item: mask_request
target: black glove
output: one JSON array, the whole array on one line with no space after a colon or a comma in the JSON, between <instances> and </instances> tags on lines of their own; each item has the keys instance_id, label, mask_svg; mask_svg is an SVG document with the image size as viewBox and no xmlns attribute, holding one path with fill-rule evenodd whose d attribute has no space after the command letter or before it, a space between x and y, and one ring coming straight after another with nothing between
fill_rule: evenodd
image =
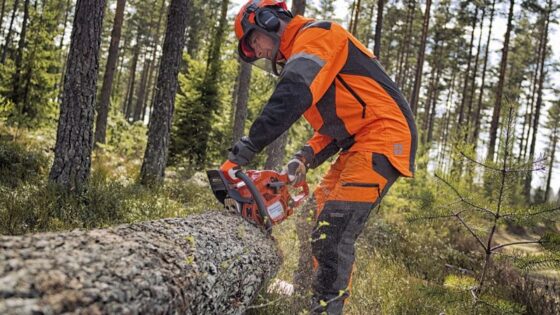
<instances>
[{"instance_id":1,"label":"black glove","mask_svg":"<svg viewBox=\"0 0 560 315\"><path fill-rule=\"evenodd\" d=\"M297 185L304 181L306 177L306 173L307 169L303 161L297 157L295 157L289 161L284 168L283 173L288 173L289 184L296 186Z\"/></svg>"},{"instance_id":2,"label":"black glove","mask_svg":"<svg viewBox=\"0 0 560 315\"><path fill-rule=\"evenodd\" d=\"M228 155L228 160L232 161L240 166L244 166L248 164L253 158L258 151L258 150L247 136L244 136L238 141L234 144L230 151Z\"/></svg>"}]
</instances>

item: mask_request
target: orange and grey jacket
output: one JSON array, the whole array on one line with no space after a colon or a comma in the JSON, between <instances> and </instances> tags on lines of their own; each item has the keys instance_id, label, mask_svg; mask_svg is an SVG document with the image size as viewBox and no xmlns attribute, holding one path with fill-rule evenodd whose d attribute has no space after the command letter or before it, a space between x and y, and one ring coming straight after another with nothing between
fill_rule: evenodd
<instances>
[{"instance_id":1,"label":"orange and grey jacket","mask_svg":"<svg viewBox=\"0 0 560 315\"><path fill-rule=\"evenodd\" d=\"M372 53L347 31L334 22L315 20L297 16L287 25L282 37L280 51L287 61L275 90L259 117L255 121L250 130L249 139L257 150L261 150L284 132L303 114L315 131L313 136L300 152L310 168L316 167L340 150L375 152L384 154L398 171L405 176L414 176L414 161L417 144L417 132L410 107L401 92L385 72Z\"/></svg>"}]
</instances>

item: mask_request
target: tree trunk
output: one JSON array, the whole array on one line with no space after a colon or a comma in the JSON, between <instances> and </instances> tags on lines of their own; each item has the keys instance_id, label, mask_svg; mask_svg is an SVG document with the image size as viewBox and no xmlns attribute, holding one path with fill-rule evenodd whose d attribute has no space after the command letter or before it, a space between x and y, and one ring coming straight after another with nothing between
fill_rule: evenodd
<instances>
[{"instance_id":1,"label":"tree trunk","mask_svg":"<svg viewBox=\"0 0 560 315\"><path fill-rule=\"evenodd\" d=\"M165 167L167 163L170 133L175 97L178 85L178 72L185 40L184 34L187 22L186 18L188 5L188 0L171 0L168 12L167 27L161 59L155 98L152 107L148 135L148 140L141 169L140 180L142 184L147 185L159 183L163 181Z\"/></svg>"},{"instance_id":2,"label":"tree trunk","mask_svg":"<svg viewBox=\"0 0 560 315\"><path fill-rule=\"evenodd\" d=\"M445 104L446 104L446 108L443 120L443 124L442 131L440 137L440 147L438 160L439 160L438 164L440 168L444 167L446 148L449 135L449 131L451 127L451 122L455 120L451 119L452 109L451 111L453 95L455 90L455 85L457 73L456 67L453 67L451 77L451 85L448 92ZM443 172L446 173L446 171Z\"/></svg>"},{"instance_id":3,"label":"tree trunk","mask_svg":"<svg viewBox=\"0 0 560 315\"><path fill-rule=\"evenodd\" d=\"M476 80L480 58L481 45L483 36L484 24L486 13L486 7L482 7L482 13L480 25L480 34L478 40L476 57L475 58L475 63L474 67L470 85L471 89L470 93L468 109L469 115L467 118L467 124L469 127L469 132L473 132L470 130L472 124L475 124L475 111L473 111L473 104L475 96L476 84ZM471 142L473 141L471 138Z\"/></svg>"},{"instance_id":4,"label":"tree trunk","mask_svg":"<svg viewBox=\"0 0 560 315\"><path fill-rule=\"evenodd\" d=\"M119 54L119 46L124 18L124 11L126 4L126 0L117 0L117 4L116 8L107 60L101 91L100 98L97 108L97 112L95 134L95 143L106 143L106 132L111 93L113 84L114 76Z\"/></svg>"},{"instance_id":5,"label":"tree trunk","mask_svg":"<svg viewBox=\"0 0 560 315\"><path fill-rule=\"evenodd\" d=\"M26 42L26 36L28 24L29 16L29 0L25 0L24 5L24 14L19 39L17 52L15 56L15 71L13 76L12 85L12 100L18 110L19 114L23 114L23 106L21 103L21 98L22 94L21 89L21 76L23 65L23 59L25 50Z\"/></svg>"},{"instance_id":6,"label":"tree trunk","mask_svg":"<svg viewBox=\"0 0 560 315\"><path fill-rule=\"evenodd\" d=\"M367 18L367 27L368 25L366 32L364 36L364 45L365 47L369 47L369 43L371 38L372 28L373 15L375 7L374 3L373 2L368 5L370 5L370 9L369 14Z\"/></svg>"},{"instance_id":7,"label":"tree trunk","mask_svg":"<svg viewBox=\"0 0 560 315\"><path fill-rule=\"evenodd\" d=\"M66 61L65 54L63 50L63 45L67 27L68 18L70 13L71 0L67 0L66 4L64 8L65 12L64 16L63 27L61 37L59 43L60 59L62 63L62 67L60 72L61 74L59 79L55 87L58 92L57 97L57 101L60 102L61 100L62 90L64 79L64 75L66 67Z\"/></svg>"},{"instance_id":8,"label":"tree trunk","mask_svg":"<svg viewBox=\"0 0 560 315\"><path fill-rule=\"evenodd\" d=\"M551 151L549 159L550 159L549 163L545 193L545 201L548 201L550 196L549 196L552 190L551 183L552 176L552 172L554 165L555 159L556 149L558 142L558 122L557 122L552 131L551 138L550 143L551 141Z\"/></svg>"},{"instance_id":9,"label":"tree trunk","mask_svg":"<svg viewBox=\"0 0 560 315\"><path fill-rule=\"evenodd\" d=\"M261 231L238 216L219 212L209 212L204 214L132 224L101 230L33 234L24 236L0 236L0 279L3 285L0 297L0 314L56 314L60 313L91 314L242 314L259 292L266 280L274 275L279 267L281 260L274 241Z\"/></svg>"},{"instance_id":10,"label":"tree trunk","mask_svg":"<svg viewBox=\"0 0 560 315\"><path fill-rule=\"evenodd\" d=\"M552 8L552 1L549 0L547 9L545 13L545 19L543 29L544 34L541 48L540 65L540 72L538 84L537 97L532 127L533 127L532 136L529 154L529 160L533 160L534 158L536 143L536 139L538 131L540 114L543 100L543 89L546 73L544 67L547 56L548 36L548 31L550 20L550 16ZM528 172L525 181L524 189L527 201L530 201L530 197L532 177L532 172Z\"/></svg>"},{"instance_id":11,"label":"tree trunk","mask_svg":"<svg viewBox=\"0 0 560 315\"><path fill-rule=\"evenodd\" d=\"M482 107L482 99L484 94L485 82L486 75L489 56L489 50L492 32L493 23L495 11L495 6L496 0L493 0L491 7L491 11L490 18L488 34L486 44L484 61L483 65L481 83L478 97L476 115L475 113L474 122L475 124L473 134L473 142L475 149L477 145L480 127Z\"/></svg>"},{"instance_id":12,"label":"tree trunk","mask_svg":"<svg viewBox=\"0 0 560 315\"><path fill-rule=\"evenodd\" d=\"M240 64L240 68L238 84L237 91L237 98L235 108L235 113L232 136L233 140L232 144L236 143L239 139L243 136L245 127L245 121L247 117L247 109L249 94L249 90L252 71L252 66L249 64L239 60Z\"/></svg>"},{"instance_id":13,"label":"tree trunk","mask_svg":"<svg viewBox=\"0 0 560 315\"><path fill-rule=\"evenodd\" d=\"M425 50L429 25L430 16L431 0L426 0L426 7L424 16L424 20L420 47L419 54L416 67L416 71L413 89L411 97L411 102L412 110L415 116L417 111L419 94L420 87L422 79L423 66L424 62Z\"/></svg>"},{"instance_id":14,"label":"tree trunk","mask_svg":"<svg viewBox=\"0 0 560 315\"><path fill-rule=\"evenodd\" d=\"M146 104L144 104L144 110L142 114L142 120L145 121L145 115L147 111L147 102L153 103L153 97L155 94L155 87L153 87L154 75L156 67L159 63L156 62L157 57L157 53L160 42L161 26L163 19L166 4L166 0L161 0L162 4L160 8L158 20L157 24L154 44L152 50L152 58L151 56L152 64L150 70L147 86L148 88L148 93L146 99Z\"/></svg>"},{"instance_id":15,"label":"tree trunk","mask_svg":"<svg viewBox=\"0 0 560 315\"><path fill-rule=\"evenodd\" d=\"M148 73L151 63L151 61L145 58L144 59L143 68L141 76L140 85L137 92L136 104L134 108L133 121L139 121L141 118L145 100L147 80Z\"/></svg>"},{"instance_id":16,"label":"tree trunk","mask_svg":"<svg viewBox=\"0 0 560 315\"><path fill-rule=\"evenodd\" d=\"M416 0L411 0L408 6L406 23L405 26L405 36L403 40L404 44L401 45L402 49L399 50L400 54L400 59L398 56L398 65L397 69L396 82L397 86L402 89L404 86L404 82L406 81L404 77L406 71L408 67L408 57L410 52L410 48L412 39L412 31L415 14L416 4Z\"/></svg>"},{"instance_id":17,"label":"tree trunk","mask_svg":"<svg viewBox=\"0 0 560 315\"><path fill-rule=\"evenodd\" d=\"M468 95L468 91L471 67L471 62L473 54L472 52L474 44L475 31L477 22L478 12L478 6L475 5L475 12L472 23L472 28L469 45L469 51L467 61L467 67L466 72L464 75L463 89L461 99L458 118L458 126L462 126L464 113L464 108ZM467 115L468 117L468 112Z\"/></svg>"},{"instance_id":18,"label":"tree trunk","mask_svg":"<svg viewBox=\"0 0 560 315\"><path fill-rule=\"evenodd\" d=\"M293 0L292 4L291 11L294 16L297 15L304 15L305 13L306 4L306 0Z\"/></svg>"},{"instance_id":19,"label":"tree trunk","mask_svg":"<svg viewBox=\"0 0 560 315\"><path fill-rule=\"evenodd\" d=\"M429 144L432 142L433 136L433 131L435 123L436 107L439 97L440 87L439 89L439 84L442 72L443 72L443 68L440 62L438 62L435 80L435 85L431 102L431 107L430 114L428 120L428 125L427 127L428 133L426 142Z\"/></svg>"},{"instance_id":20,"label":"tree trunk","mask_svg":"<svg viewBox=\"0 0 560 315\"><path fill-rule=\"evenodd\" d=\"M97 104L97 116L95 126L95 143L105 143L105 139L107 130L107 119L109 112L109 103L111 100L111 92L113 85L113 80L115 76L115 70L117 67L117 62L119 59L119 45L121 38L122 26L124 19L124 9L126 5L126 0L117 0L117 8L115 12L115 18L113 21L113 29L111 32L111 42L109 45L109 53L107 57L107 63L105 66L105 72L103 76L103 84L101 88L101 94L99 98L99 104Z\"/></svg>"},{"instance_id":21,"label":"tree trunk","mask_svg":"<svg viewBox=\"0 0 560 315\"><path fill-rule=\"evenodd\" d=\"M93 141L93 120L99 62L99 55L105 0L86 1L78 0L76 4L76 9L71 39L67 68L64 83L64 91L60 110L55 151L54 162L50 172L49 179L69 190L82 189L90 174L91 156Z\"/></svg>"},{"instance_id":22,"label":"tree trunk","mask_svg":"<svg viewBox=\"0 0 560 315\"><path fill-rule=\"evenodd\" d=\"M281 167L284 160L286 154L285 149L290 131L286 131L279 137L267 147L267 158L265 164L265 169L269 170L273 170L277 169Z\"/></svg>"},{"instance_id":23,"label":"tree trunk","mask_svg":"<svg viewBox=\"0 0 560 315\"><path fill-rule=\"evenodd\" d=\"M6 1L8 0L2 0L2 3L0 11L0 36L3 36L3 30L4 32L3 26L3 22L2 24L4 17L6 5Z\"/></svg>"},{"instance_id":24,"label":"tree trunk","mask_svg":"<svg viewBox=\"0 0 560 315\"><path fill-rule=\"evenodd\" d=\"M508 16L508 20L503 49L498 82L496 89L496 96L490 128L489 141L487 160L494 161L494 156L497 137L497 132L499 124L503 91L506 73L510 37L512 28L513 12L515 0L510 0L510 7Z\"/></svg>"},{"instance_id":25,"label":"tree trunk","mask_svg":"<svg viewBox=\"0 0 560 315\"><path fill-rule=\"evenodd\" d=\"M293 274L293 280L294 290L292 306L292 314L298 314L303 309L309 309L310 305L310 293L312 287L313 271L313 263L311 243L309 239L313 230L314 222L314 215L316 212L316 202L314 197L308 199L297 214L295 223L296 225L296 230L299 246L299 251L298 264L297 268Z\"/></svg>"},{"instance_id":26,"label":"tree trunk","mask_svg":"<svg viewBox=\"0 0 560 315\"><path fill-rule=\"evenodd\" d=\"M1 61L0 63L5 63L8 48L10 44L12 35L13 33L13 29L14 21L16 16L17 10L19 4L19 0L14 0L12 14L10 22L8 29L8 33L5 39L5 41L2 53Z\"/></svg>"},{"instance_id":27,"label":"tree trunk","mask_svg":"<svg viewBox=\"0 0 560 315\"><path fill-rule=\"evenodd\" d=\"M526 142L524 146L523 159L527 158L527 149L530 145L529 141L530 135L532 128L532 120L534 111L535 103L535 97L537 93L539 80L539 74L541 70L540 67L541 66L540 59L542 53L544 37L545 32L541 30L539 38L537 51L536 55L537 57L535 70L531 79L532 80L530 100L530 112L527 131L526 136Z\"/></svg>"},{"instance_id":28,"label":"tree trunk","mask_svg":"<svg viewBox=\"0 0 560 315\"><path fill-rule=\"evenodd\" d=\"M379 59L381 59L381 52L380 54L381 46L381 40L382 30L383 18L384 0L378 0L377 7L377 17L375 30L374 47L374 55Z\"/></svg>"},{"instance_id":29,"label":"tree trunk","mask_svg":"<svg viewBox=\"0 0 560 315\"><path fill-rule=\"evenodd\" d=\"M435 61L433 66L431 64L430 78L426 95L426 98L424 102L424 110L422 122L422 129L423 131L421 139L422 143L427 143L427 134L426 132L428 127L432 100L436 87L439 83L436 82L436 72L438 67L436 65L437 61ZM438 49L439 43L437 36L432 51L435 56L437 56Z\"/></svg>"},{"instance_id":30,"label":"tree trunk","mask_svg":"<svg viewBox=\"0 0 560 315\"><path fill-rule=\"evenodd\" d=\"M354 11L354 15L352 25L352 27L350 31L352 35L356 36L357 30L357 26L359 22L359 17L361 9L361 0L357 0L356 5Z\"/></svg>"},{"instance_id":31,"label":"tree trunk","mask_svg":"<svg viewBox=\"0 0 560 315\"><path fill-rule=\"evenodd\" d=\"M137 32L138 32L136 40L136 44L134 49L132 63L130 71L128 89L127 96L125 100L124 106L124 110L125 116L128 120L132 118L133 112L133 103L135 87L136 79L136 74L138 66L138 61L140 56L141 50L141 36L142 32L140 31L140 27L138 27Z\"/></svg>"}]
</instances>

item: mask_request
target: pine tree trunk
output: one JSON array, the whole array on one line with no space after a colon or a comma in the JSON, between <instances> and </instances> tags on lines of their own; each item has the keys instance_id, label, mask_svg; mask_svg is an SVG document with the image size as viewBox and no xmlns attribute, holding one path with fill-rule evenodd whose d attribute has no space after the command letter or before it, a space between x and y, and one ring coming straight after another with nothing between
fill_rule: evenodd
<instances>
[{"instance_id":1,"label":"pine tree trunk","mask_svg":"<svg viewBox=\"0 0 560 315\"><path fill-rule=\"evenodd\" d=\"M401 56L398 62L398 69L396 77L396 83L398 87L402 90L404 86L404 82L406 82L405 73L408 69L408 65L412 35L413 24L416 11L416 0L411 0L408 7L406 24L405 28L405 32L404 45L402 48Z\"/></svg>"},{"instance_id":2,"label":"pine tree trunk","mask_svg":"<svg viewBox=\"0 0 560 315\"><path fill-rule=\"evenodd\" d=\"M550 15L552 7L552 0L549 0L547 9L545 13L545 17L543 30L544 34L542 44L541 42L540 73L538 83L537 98L535 108L533 124L532 136L529 154L529 159L533 161L534 157L536 144L536 137L538 132L540 113L543 101L543 89L546 73L544 66L547 57L548 35L550 19ZM531 186L532 178L532 172L528 172L526 178L524 188L526 199L529 203L530 199Z\"/></svg>"},{"instance_id":3,"label":"pine tree trunk","mask_svg":"<svg viewBox=\"0 0 560 315\"><path fill-rule=\"evenodd\" d=\"M456 78L457 74L457 69L453 66L451 77L451 85L448 91L446 102L446 108L443 129L440 136L440 144L441 142L439 153L439 159L438 157L440 168L443 168L445 161L445 156L449 135L449 131L451 128L451 123L455 120L451 119L452 112L451 107L451 103L455 89Z\"/></svg>"},{"instance_id":4,"label":"pine tree trunk","mask_svg":"<svg viewBox=\"0 0 560 315\"><path fill-rule=\"evenodd\" d=\"M551 183L552 177L552 171L554 168L555 157L557 144L558 144L558 124L556 124L552 132L551 147L551 153L549 159L549 164L547 178L545 193L545 201L548 201L550 196L549 196L552 191Z\"/></svg>"},{"instance_id":5,"label":"pine tree trunk","mask_svg":"<svg viewBox=\"0 0 560 315\"><path fill-rule=\"evenodd\" d=\"M384 0L378 0L377 5L377 15L375 31L374 48L374 55L379 59L381 59L381 40L382 30L383 18Z\"/></svg>"},{"instance_id":6,"label":"pine tree trunk","mask_svg":"<svg viewBox=\"0 0 560 315\"><path fill-rule=\"evenodd\" d=\"M2 3L0 11L0 36L3 36L3 30L4 32L3 26L3 22L2 24L4 17L6 5L6 1L8 0L2 0Z\"/></svg>"},{"instance_id":7,"label":"pine tree trunk","mask_svg":"<svg viewBox=\"0 0 560 315\"><path fill-rule=\"evenodd\" d=\"M424 111L422 119L422 130L424 131L421 140L423 144L427 142L427 131L429 123L430 112L435 90L438 83L436 81L436 72L438 67L434 64L431 68L428 87L426 94L426 99L424 103ZM435 57L437 55L439 43L438 39L436 39L432 51ZM438 63L436 60L434 63Z\"/></svg>"},{"instance_id":8,"label":"pine tree trunk","mask_svg":"<svg viewBox=\"0 0 560 315\"><path fill-rule=\"evenodd\" d=\"M350 18L348 25L348 30L350 33L353 28L353 25L354 13L356 5L356 0L353 0L352 3L351 11L349 16Z\"/></svg>"},{"instance_id":9,"label":"pine tree trunk","mask_svg":"<svg viewBox=\"0 0 560 315\"><path fill-rule=\"evenodd\" d=\"M235 108L235 113L232 136L233 140L232 144L235 143L243 136L245 127L245 121L247 117L247 113L249 94L250 80L251 82L252 67L251 65L240 60L240 68L237 92L237 98Z\"/></svg>"},{"instance_id":10,"label":"pine tree trunk","mask_svg":"<svg viewBox=\"0 0 560 315\"><path fill-rule=\"evenodd\" d=\"M369 43L371 38L372 28L373 15L375 7L375 5L373 2L369 4L370 6L370 10L366 22L367 20L367 28L366 32L364 36L364 45L365 47L369 47Z\"/></svg>"},{"instance_id":11,"label":"pine tree trunk","mask_svg":"<svg viewBox=\"0 0 560 315\"><path fill-rule=\"evenodd\" d=\"M60 73L61 74L59 79L57 82L55 89L58 91L57 96L57 101L60 102L62 95L62 90L64 79L64 75L66 67L66 58L63 49L64 40L66 32L68 19L71 10L70 9L71 0L67 0L64 10L65 14L64 15L63 27L61 37L59 43L60 59L62 63L62 67Z\"/></svg>"},{"instance_id":12,"label":"pine tree trunk","mask_svg":"<svg viewBox=\"0 0 560 315\"><path fill-rule=\"evenodd\" d=\"M5 315L42 314L243 314L265 284L277 271L282 261L274 241L260 230L236 215L219 212L209 212L184 218L174 218L132 224L99 230L33 234L22 236L0 236L0 277L3 281L0 299L0 313Z\"/></svg>"},{"instance_id":13,"label":"pine tree trunk","mask_svg":"<svg viewBox=\"0 0 560 315\"><path fill-rule=\"evenodd\" d=\"M113 84L114 76L119 54L119 46L124 18L124 11L126 4L126 0L118 0L116 8L107 60L100 96L99 102L97 106L97 112L95 134L95 143L106 143L106 132L111 93Z\"/></svg>"},{"instance_id":14,"label":"pine tree trunk","mask_svg":"<svg viewBox=\"0 0 560 315\"><path fill-rule=\"evenodd\" d=\"M419 55L417 61L415 77L413 89L411 97L411 107L414 114L416 116L418 104L419 92L422 79L423 66L424 62L426 42L427 40L427 35L429 27L430 13L431 6L432 0L426 0L426 7L425 11L424 18Z\"/></svg>"},{"instance_id":15,"label":"pine tree trunk","mask_svg":"<svg viewBox=\"0 0 560 315\"><path fill-rule=\"evenodd\" d=\"M524 160L527 156L527 148L530 147L529 138L530 140L530 134L532 127L533 119L532 121L534 111L536 96L538 88L540 68L541 64L540 59L542 53L544 37L545 32L541 31L539 38L537 52L536 56L537 56L535 71L533 72L531 89L530 104L530 116L528 124L527 134L525 147L523 155Z\"/></svg>"},{"instance_id":16,"label":"pine tree trunk","mask_svg":"<svg viewBox=\"0 0 560 315\"><path fill-rule=\"evenodd\" d=\"M351 30L349 31L353 34L352 35L356 36L358 23L359 23L359 17L361 10L361 0L357 0L355 9L354 10L354 16Z\"/></svg>"},{"instance_id":17,"label":"pine tree trunk","mask_svg":"<svg viewBox=\"0 0 560 315\"><path fill-rule=\"evenodd\" d=\"M462 126L463 122L464 110L465 103L468 97L469 83L470 79L471 63L473 52L474 40L478 14L478 6L475 5L475 12L471 26L472 28L469 45L469 52L467 60L467 67L466 72L464 75L463 89L462 93L460 106L459 111L458 126ZM471 113L467 113L467 116Z\"/></svg>"},{"instance_id":18,"label":"pine tree trunk","mask_svg":"<svg viewBox=\"0 0 560 315\"><path fill-rule=\"evenodd\" d=\"M503 92L506 76L507 61L508 57L510 37L511 34L515 0L510 0L510 6L507 26L502 53L498 83L496 89L496 97L490 126L488 152L487 159L493 161L494 159L495 148L497 139L497 132L499 124Z\"/></svg>"},{"instance_id":19,"label":"pine tree trunk","mask_svg":"<svg viewBox=\"0 0 560 315\"><path fill-rule=\"evenodd\" d=\"M11 39L13 32L13 27L19 3L19 0L14 0L12 14L10 22L8 29L8 33L5 39L5 41L2 53L1 61L0 63L5 63L7 52L8 49L11 41Z\"/></svg>"},{"instance_id":20,"label":"pine tree trunk","mask_svg":"<svg viewBox=\"0 0 560 315\"><path fill-rule=\"evenodd\" d=\"M49 179L70 191L81 190L89 178L91 162L91 155L93 144L93 120L99 62L99 55L105 0L77 0L67 67L64 84L64 91L61 104L54 158L54 162L50 172Z\"/></svg>"},{"instance_id":21,"label":"pine tree trunk","mask_svg":"<svg viewBox=\"0 0 560 315\"><path fill-rule=\"evenodd\" d=\"M166 34L164 42L156 88L156 93L152 108L148 133L148 140L141 169L140 180L142 184L147 185L161 183L163 180L165 167L167 163L170 133L175 97L178 86L178 75L182 52L185 43L185 39L184 35L187 22L187 16L188 0L171 0L169 7L168 13Z\"/></svg>"},{"instance_id":22,"label":"pine tree trunk","mask_svg":"<svg viewBox=\"0 0 560 315\"><path fill-rule=\"evenodd\" d=\"M297 15L303 15L305 14L306 4L306 0L293 0L292 4L291 11L294 16Z\"/></svg>"},{"instance_id":23,"label":"pine tree trunk","mask_svg":"<svg viewBox=\"0 0 560 315\"><path fill-rule=\"evenodd\" d=\"M137 32L138 32L136 40L136 44L134 49L132 63L130 71L128 89L127 95L124 106L125 111L125 117L129 120L133 117L133 103L135 87L136 79L136 74L138 66L138 61L140 57L141 49L141 34L140 27L138 27Z\"/></svg>"},{"instance_id":24,"label":"pine tree trunk","mask_svg":"<svg viewBox=\"0 0 560 315\"><path fill-rule=\"evenodd\" d=\"M482 99L484 94L485 84L486 75L489 56L489 50L491 39L493 23L495 11L495 6L496 0L493 0L491 7L491 11L490 18L488 34L486 44L484 61L483 65L481 83L479 92L478 97L476 115L475 113L474 122L475 124L473 134L473 144L475 148L477 147L479 131L480 131L481 120L482 106Z\"/></svg>"},{"instance_id":25,"label":"pine tree trunk","mask_svg":"<svg viewBox=\"0 0 560 315\"><path fill-rule=\"evenodd\" d=\"M467 126L471 129L471 125L475 123L476 114L472 109L475 96L476 84L476 78L477 76L480 57L481 46L483 35L485 15L486 15L486 7L482 7L482 13L480 25L480 34L478 40L476 57L475 58L475 63L474 67L470 85L471 88L468 109L469 115L467 118ZM472 138L471 141L472 143Z\"/></svg>"},{"instance_id":26,"label":"pine tree trunk","mask_svg":"<svg viewBox=\"0 0 560 315\"><path fill-rule=\"evenodd\" d=\"M145 99L147 84L147 78L149 69L151 65L151 60L144 58L143 68L141 76L140 85L137 92L136 104L134 108L133 121L137 121L141 120L142 116L142 112L144 108Z\"/></svg>"},{"instance_id":27,"label":"pine tree trunk","mask_svg":"<svg viewBox=\"0 0 560 315\"><path fill-rule=\"evenodd\" d=\"M18 45L17 52L15 56L15 71L13 76L12 85L12 93L11 98L13 102L18 110L19 114L23 114L23 106L21 103L21 98L22 94L21 89L22 87L21 76L23 65L23 59L25 51L27 30L29 17L29 0L25 0L24 5L24 14L21 29Z\"/></svg>"},{"instance_id":28,"label":"pine tree trunk","mask_svg":"<svg viewBox=\"0 0 560 315\"><path fill-rule=\"evenodd\" d=\"M154 44L152 50L152 58L151 56L152 64L150 70L147 86L148 88L148 93L146 99L146 104L144 104L144 108L142 116L142 121L146 120L145 119L145 115L147 111L147 102L153 103L153 97L155 94L155 88L153 84L156 66L160 63L156 62L157 57L157 53L160 42L161 27L165 10L166 4L166 0L161 0L162 4L160 8L158 20L156 28L156 32Z\"/></svg>"},{"instance_id":29,"label":"pine tree trunk","mask_svg":"<svg viewBox=\"0 0 560 315\"><path fill-rule=\"evenodd\" d=\"M439 82L443 69L440 65L436 73L436 78L435 80L436 84L436 88L434 92L434 95L432 99L432 104L429 119L428 126L428 130L427 143L429 144L432 142L433 138L433 132L435 123L436 107L439 96Z\"/></svg>"}]
</instances>

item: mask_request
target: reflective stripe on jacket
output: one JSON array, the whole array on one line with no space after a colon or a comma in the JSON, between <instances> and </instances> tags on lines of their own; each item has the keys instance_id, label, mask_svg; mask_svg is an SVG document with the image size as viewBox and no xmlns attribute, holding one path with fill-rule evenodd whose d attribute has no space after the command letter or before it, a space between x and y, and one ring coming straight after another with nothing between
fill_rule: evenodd
<instances>
[{"instance_id":1,"label":"reflective stripe on jacket","mask_svg":"<svg viewBox=\"0 0 560 315\"><path fill-rule=\"evenodd\" d=\"M280 51L287 61L275 90L262 112L252 125L248 138L261 150L288 129L302 114L313 128L315 133L304 148L303 153L312 166L316 166L340 150L375 152L386 155L393 166L405 176L412 176L414 172L414 161L417 143L417 132L410 107L395 83L390 79L372 53L347 31L334 22L312 20L297 15L287 26L282 36Z\"/></svg>"}]
</instances>

